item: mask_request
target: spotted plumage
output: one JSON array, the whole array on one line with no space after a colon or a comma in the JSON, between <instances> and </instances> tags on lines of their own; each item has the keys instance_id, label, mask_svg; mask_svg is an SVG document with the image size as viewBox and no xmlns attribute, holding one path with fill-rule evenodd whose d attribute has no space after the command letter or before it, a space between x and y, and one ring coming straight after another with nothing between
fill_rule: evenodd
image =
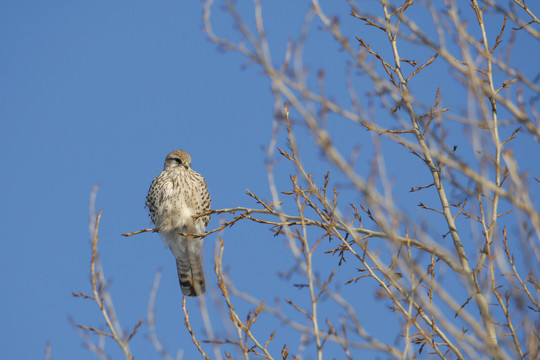
<instances>
[{"instance_id":1,"label":"spotted plumage","mask_svg":"<svg viewBox=\"0 0 540 360\"><path fill-rule=\"evenodd\" d=\"M152 181L146 200L152 222L175 256L181 289L185 296L197 296L205 292L205 282L200 257L200 249L202 245L202 239L198 237L178 235L178 233L193 234L200 234L204 232L210 220L210 215L203 216L194 220L191 216L202 213L210 210L210 198L205 179L199 174L191 169L191 156L183 150L176 150L167 155L163 171Z\"/></svg>"}]
</instances>

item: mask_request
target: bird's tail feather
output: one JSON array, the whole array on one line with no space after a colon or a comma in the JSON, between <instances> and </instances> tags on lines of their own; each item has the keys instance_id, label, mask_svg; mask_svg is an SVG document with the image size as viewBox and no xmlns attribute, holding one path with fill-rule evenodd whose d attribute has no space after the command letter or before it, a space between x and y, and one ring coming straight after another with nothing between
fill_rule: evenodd
<instances>
[{"instance_id":1,"label":"bird's tail feather","mask_svg":"<svg viewBox=\"0 0 540 360\"><path fill-rule=\"evenodd\" d=\"M183 294L187 296L199 296L205 292L205 281L201 261L199 254L192 254L188 253L185 257L180 257L176 259L177 268L180 285Z\"/></svg>"}]
</instances>

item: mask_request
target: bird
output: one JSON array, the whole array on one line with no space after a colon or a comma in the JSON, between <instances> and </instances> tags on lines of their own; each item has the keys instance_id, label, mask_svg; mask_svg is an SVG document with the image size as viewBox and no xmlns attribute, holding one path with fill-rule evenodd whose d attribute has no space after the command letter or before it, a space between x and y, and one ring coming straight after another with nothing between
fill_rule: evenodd
<instances>
[{"instance_id":1,"label":"bird","mask_svg":"<svg viewBox=\"0 0 540 360\"><path fill-rule=\"evenodd\" d=\"M168 154L165 160L163 171L152 181L146 199L146 206L148 207L151 220L155 226L155 229L165 241L175 258L181 291L186 296L199 296L205 292L205 280L200 257L200 250L203 242L202 238L193 235L204 233L210 221L210 215L208 214L193 219L194 215L205 213L211 210L211 198L204 177L191 168L191 157L185 150L175 150ZM180 233L191 235L180 235Z\"/></svg>"}]
</instances>

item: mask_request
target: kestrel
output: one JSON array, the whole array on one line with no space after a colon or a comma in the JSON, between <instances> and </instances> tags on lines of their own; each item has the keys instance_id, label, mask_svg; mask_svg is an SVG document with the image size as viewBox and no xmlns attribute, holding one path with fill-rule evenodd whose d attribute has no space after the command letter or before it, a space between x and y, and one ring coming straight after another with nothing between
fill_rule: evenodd
<instances>
[{"instance_id":1,"label":"kestrel","mask_svg":"<svg viewBox=\"0 0 540 360\"><path fill-rule=\"evenodd\" d=\"M197 296L205 292L205 281L200 256L200 249L202 245L202 238L198 237L181 235L177 233L192 234L203 234L210 220L210 214L195 219L191 216L209 211L211 200L204 177L190 168L191 158L189 154L182 150L177 150L168 154L165 161L163 171L152 181L146 200L146 205L149 209L151 219L156 229L170 248L176 260L178 275L182 293L187 296Z\"/></svg>"}]
</instances>

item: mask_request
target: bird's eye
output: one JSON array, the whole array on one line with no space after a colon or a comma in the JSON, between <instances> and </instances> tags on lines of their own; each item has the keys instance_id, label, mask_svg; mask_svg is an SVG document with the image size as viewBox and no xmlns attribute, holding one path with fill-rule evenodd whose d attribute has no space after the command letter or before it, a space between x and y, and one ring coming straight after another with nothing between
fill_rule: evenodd
<instances>
[{"instance_id":1,"label":"bird's eye","mask_svg":"<svg viewBox=\"0 0 540 360\"><path fill-rule=\"evenodd\" d=\"M182 160L178 158L174 158L173 160L175 161L180 165L182 165Z\"/></svg>"}]
</instances>

